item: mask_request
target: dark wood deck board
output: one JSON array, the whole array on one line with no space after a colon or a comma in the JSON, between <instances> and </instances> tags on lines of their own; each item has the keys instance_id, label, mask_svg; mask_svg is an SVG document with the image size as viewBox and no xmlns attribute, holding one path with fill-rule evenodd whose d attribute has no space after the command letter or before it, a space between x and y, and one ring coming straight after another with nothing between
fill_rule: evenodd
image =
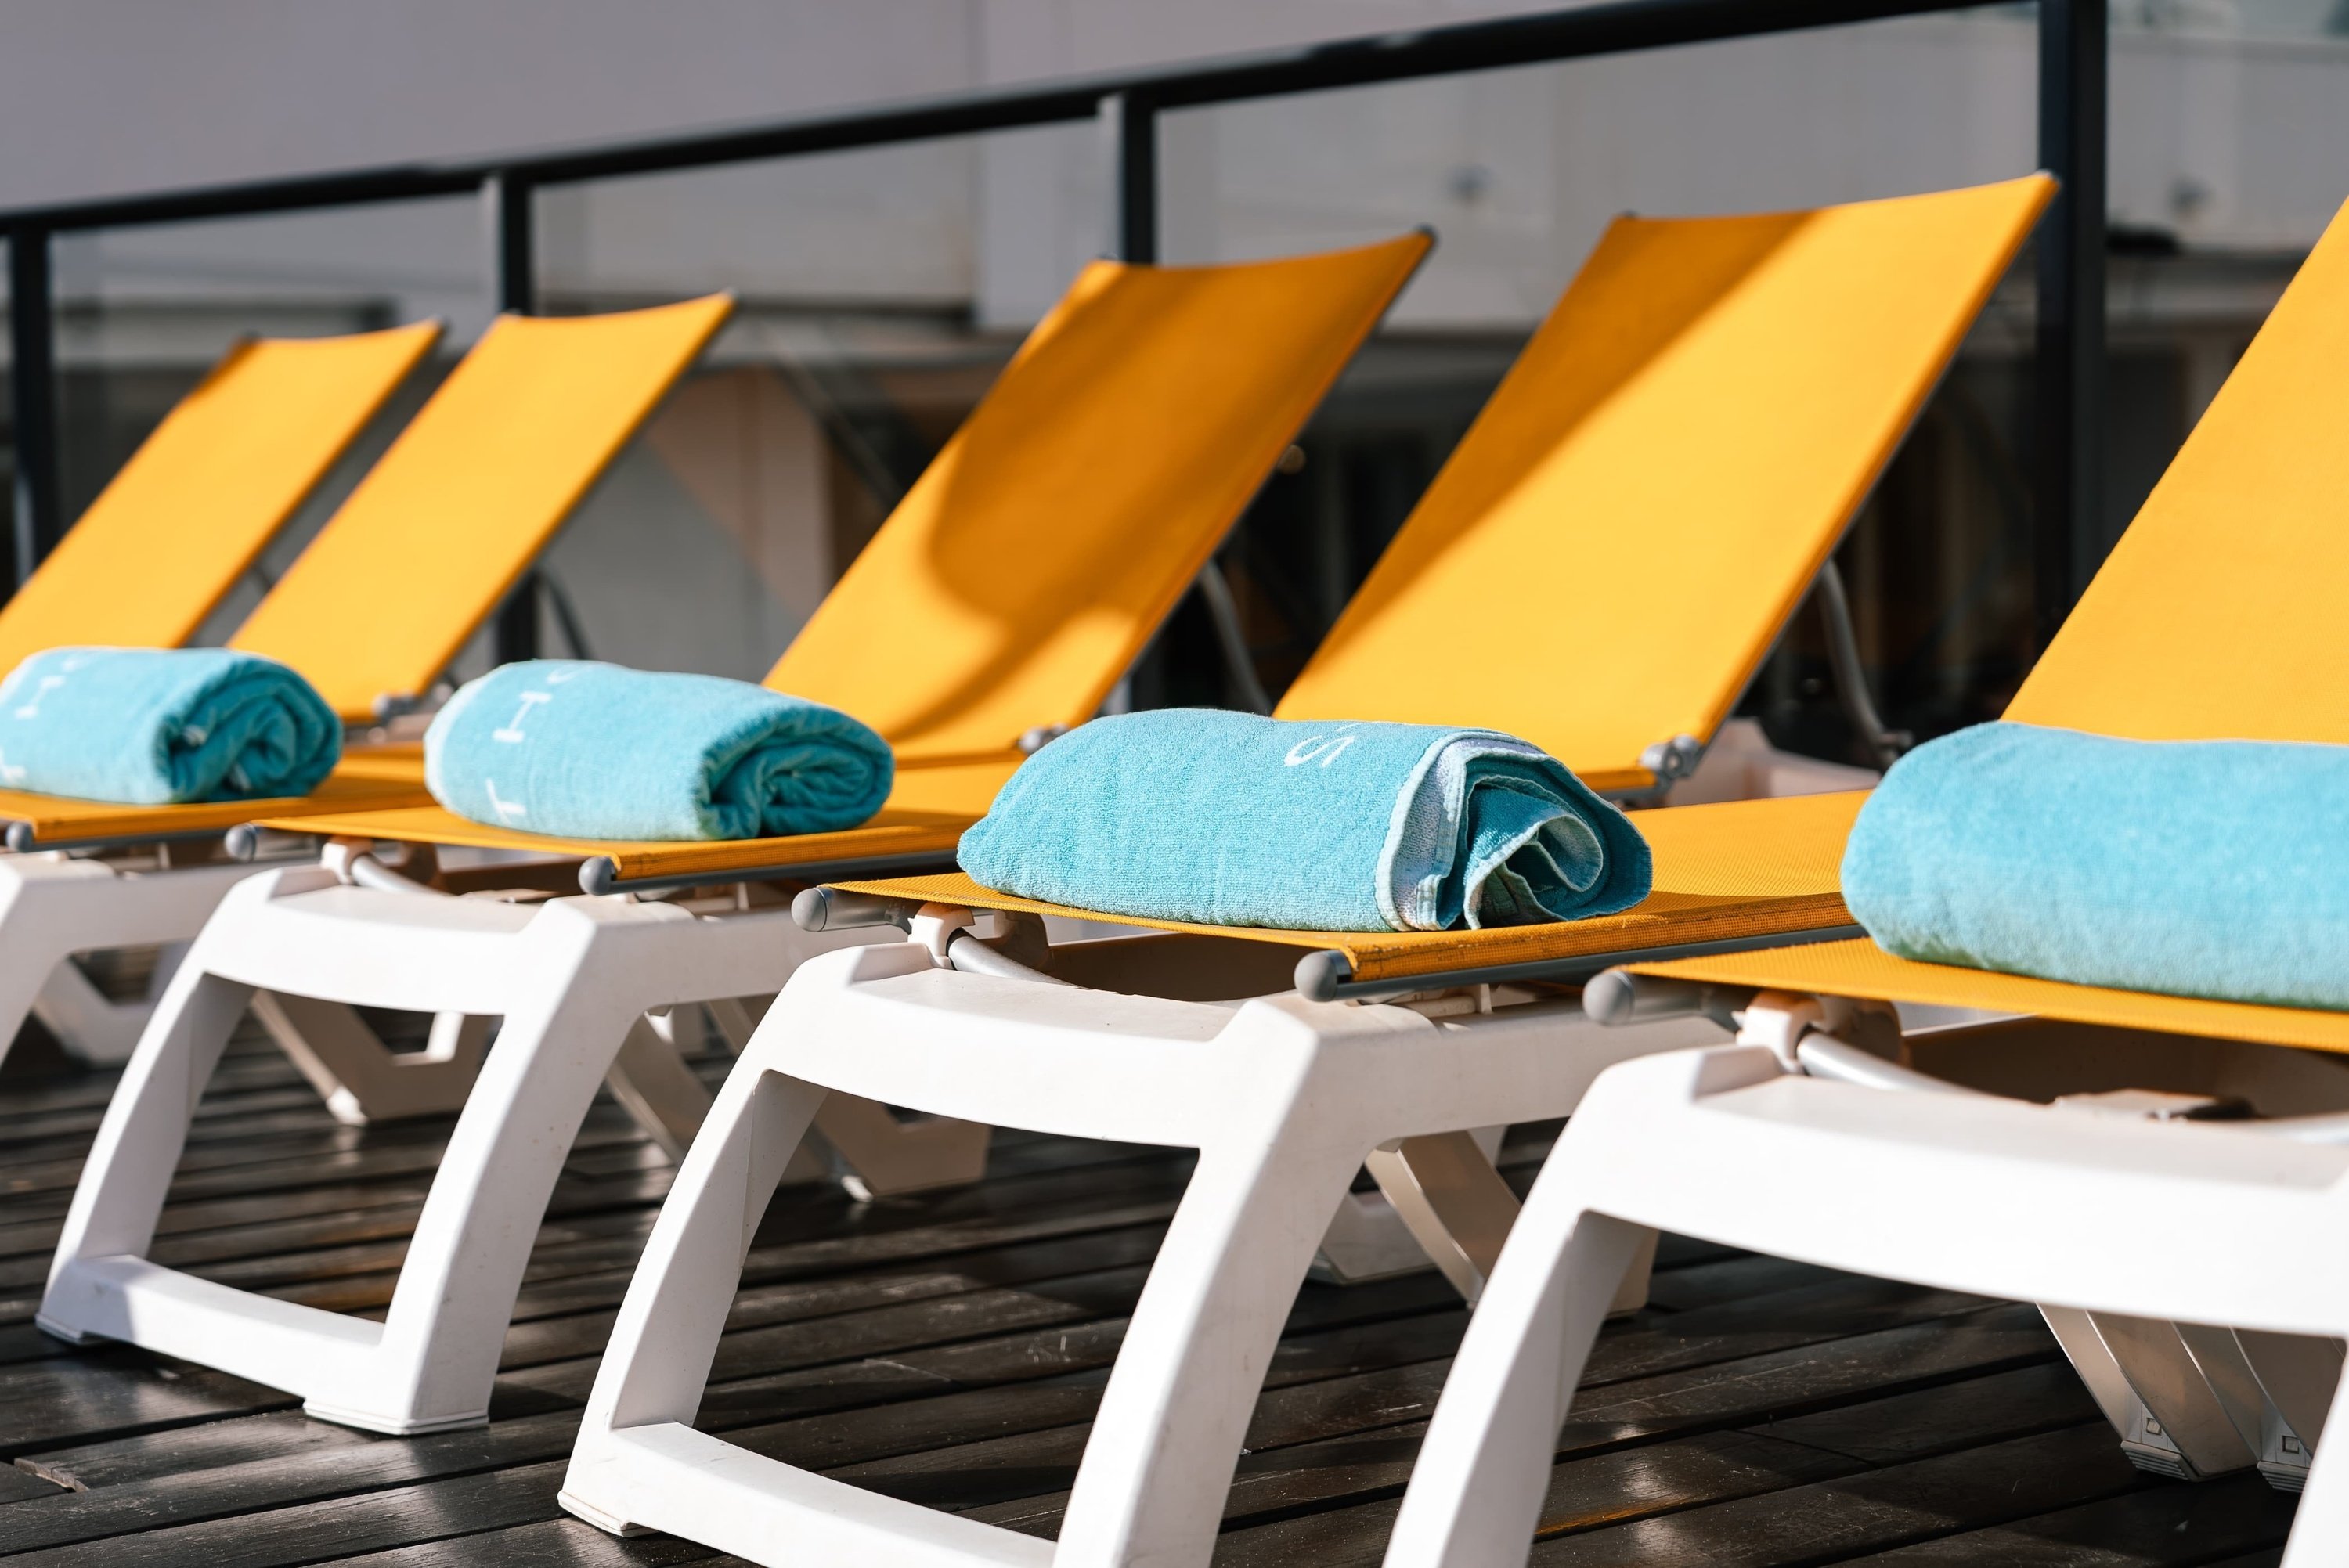
<instances>
[{"instance_id":1,"label":"dark wood deck board","mask_svg":"<svg viewBox=\"0 0 2349 1568\"><path fill-rule=\"evenodd\" d=\"M1559 1446L1537 1563L2004 1563L2064 1568L2273 1563L2293 1502L2248 1476L2189 1488L2131 1471L2032 1310L1666 1239L1649 1310L1607 1330ZM537 1238L487 1429L398 1440L318 1425L279 1392L127 1347L68 1348L27 1322L112 1075L0 1076L0 1553L26 1563L252 1568L343 1561L386 1568L733 1563L689 1542L609 1539L559 1512L554 1495L603 1345L671 1169L609 1104L594 1111ZM1053 1532L1125 1320L1190 1168L1187 1154L1005 1133L983 1184L861 1205L833 1191L797 1190L774 1206L755 1239L699 1420L757 1452L1041 1535ZM449 1122L339 1128L274 1047L248 1035L231 1046L171 1191L156 1255L209 1278L338 1310L381 1313ZM1466 1315L1432 1274L1356 1287L1305 1286L1268 1375L1226 1511L1217 1564L1375 1563ZM1547 1129L1512 1139L1510 1178L1522 1189L1537 1168Z\"/></svg>"}]
</instances>

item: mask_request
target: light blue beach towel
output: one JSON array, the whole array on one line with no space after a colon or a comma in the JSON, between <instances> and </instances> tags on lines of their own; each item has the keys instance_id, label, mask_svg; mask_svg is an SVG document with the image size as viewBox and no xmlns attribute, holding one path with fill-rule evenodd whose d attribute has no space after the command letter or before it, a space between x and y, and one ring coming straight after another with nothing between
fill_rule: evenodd
<instances>
[{"instance_id":1,"label":"light blue beach towel","mask_svg":"<svg viewBox=\"0 0 2349 1568\"><path fill-rule=\"evenodd\" d=\"M277 661L235 650L72 647L48 650L27 658L0 683L0 787L138 806L306 795L331 772L341 755L342 726L329 706L302 676Z\"/></svg>"},{"instance_id":2,"label":"light blue beach towel","mask_svg":"<svg viewBox=\"0 0 2349 1568\"><path fill-rule=\"evenodd\" d=\"M433 718L425 739L426 786L448 810L482 823L554 836L626 841L736 839L837 830L863 824L884 805L893 783L894 759L888 745L868 727L835 709L749 683L706 676L640 672L600 662L544 660L510 664L464 686Z\"/></svg>"},{"instance_id":3,"label":"light blue beach towel","mask_svg":"<svg viewBox=\"0 0 2349 1568\"><path fill-rule=\"evenodd\" d=\"M2349 1009L2349 747L2271 742L2140 742L2009 722L1962 730L1919 748L1894 766L1858 815L1841 866L1844 896L1854 915L1888 951L1912 959L2159 993L2329 1009Z\"/></svg>"},{"instance_id":4,"label":"light blue beach towel","mask_svg":"<svg viewBox=\"0 0 2349 1568\"><path fill-rule=\"evenodd\" d=\"M1020 768L959 844L961 868L988 888L1110 913L1218 924L1336 931L1433 930L1557 921L1619 912L1646 896L1652 877L1649 848L1626 817L1533 745L1493 731L1392 724L1286 722L1226 711L1173 709L1095 719L1051 743Z\"/></svg>"}]
</instances>

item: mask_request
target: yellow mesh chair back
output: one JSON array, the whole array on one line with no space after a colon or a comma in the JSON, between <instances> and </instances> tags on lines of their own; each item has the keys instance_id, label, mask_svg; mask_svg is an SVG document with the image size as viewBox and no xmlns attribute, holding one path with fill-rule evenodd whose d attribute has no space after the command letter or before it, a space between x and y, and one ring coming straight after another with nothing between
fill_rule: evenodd
<instances>
[{"instance_id":1,"label":"yellow mesh chair back","mask_svg":"<svg viewBox=\"0 0 2349 1568\"><path fill-rule=\"evenodd\" d=\"M378 332L314 339L250 339L238 343L164 418L67 533L33 577L0 610L0 673L44 648L73 645L172 646L191 637L439 336L437 322Z\"/></svg>"},{"instance_id":2,"label":"yellow mesh chair back","mask_svg":"<svg viewBox=\"0 0 2349 1568\"><path fill-rule=\"evenodd\" d=\"M2052 181L2036 177L1951 192L1785 214L1614 223L1279 707L1280 717L1484 725L1526 737L1591 778L1636 782L1643 749L1682 734L1711 739L1871 487L2051 193Z\"/></svg>"},{"instance_id":3,"label":"yellow mesh chair back","mask_svg":"<svg viewBox=\"0 0 2349 1568\"><path fill-rule=\"evenodd\" d=\"M2349 603L2349 208L2333 221L2012 703L2006 718L2147 739L2230 738L2349 742L2349 680L2343 680L2343 606Z\"/></svg>"},{"instance_id":4,"label":"yellow mesh chair back","mask_svg":"<svg viewBox=\"0 0 2349 1568\"><path fill-rule=\"evenodd\" d=\"M586 317L499 317L230 642L234 646L278 658L301 671L347 721L368 718L379 697L419 695L444 670L724 320L732 301L718 296L651 309Z\"/></svg>"},{"instance_id":5,"label":"yellow mesh chair back","mask_svg":"<svg viewBox=\"0 0 2349 1568\"><path fill-rule=\"evenodd\" d=\"M1025 730L1090 717L1169 612L1422 257L1431 242L1415 235L1361 249L1268 262L1178 269L1093 263L1080 276L837 584L768 677L770 686L842 707L878 728L907 762L1007 754Z\"/></svg>"}]
</instances>

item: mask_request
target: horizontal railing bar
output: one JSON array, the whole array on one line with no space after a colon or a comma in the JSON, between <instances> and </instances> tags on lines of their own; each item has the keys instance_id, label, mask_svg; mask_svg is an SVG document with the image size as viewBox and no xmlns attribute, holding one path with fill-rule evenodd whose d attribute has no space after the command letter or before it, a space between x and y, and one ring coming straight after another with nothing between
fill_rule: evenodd
<instances>
[{"instance_id":1,"label":"horizontal railing bar","mask_svg":"<svg viewBox=\"0 0 2349 1568\"><path fill-rule=\"evenodd\" d=\"M422 200L472 192L492 175L508 174L539 186L660 172L1092 119L1104 96L1125 92L1160 110L1802 30L1963 8L1975 0L1609 0L1573 9L1385 34L1166 69L1117 73L1037 85L1015 86L846 112L588 148L326 172L0 211L0 228L55 232L258 215L326 207Z\"/></svg>"}]
</instances>

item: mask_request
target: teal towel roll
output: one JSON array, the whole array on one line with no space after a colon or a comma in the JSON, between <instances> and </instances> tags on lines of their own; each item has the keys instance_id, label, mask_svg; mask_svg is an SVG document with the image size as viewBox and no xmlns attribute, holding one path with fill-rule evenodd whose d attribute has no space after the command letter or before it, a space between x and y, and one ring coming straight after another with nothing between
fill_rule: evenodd
<instances>
[{"instance_id":1,"label":"teal towel roll","mask_svg":"<svg viewBox=\"0 0 2349 1568\"><path fill-rule=\"evenodd\" d=\"M475 821L546 835L610 840L717 840L809 833L854 828L873 816L887 799L894 777L893 753L874 731L841 711L745 682L707 676L641 672L599 662L543 660L510 664L464 686L434 717L425 738L426 786L445 809Z\"/></svg>"},{"instance_id":2,"label":"teal towel roll","mask_svg":"<svg viewBox=\"0 0 2349 1568\"><path fill-rule=\"evenodd\" d=\"M1843 894L1854 915L1887 950L1912 959L2151 992L2327 1009L2349 1009L2349 746L2266 742L2140 742L2007 722L1962 730L1919 748L1894 766L1858 815L1842 864Z\"/></svg>"},{"instance_id":3,"label":"teal towel roll","mask_svg":"<svg viewBox=\"0 0 2349 1568\"><path fill-rule=\"evenodd\" d=\"M1025 762L960 843L957 860L970 876L991 889L1110 913L1208 923L1332 931L1434 930L1558 921L1618 912L1643 899L1652 881L1650 850L1627 818L1536 747L1497 732L1395 724L1286 722L1225 711L1172 709L1093 720L1053 742Z\"/></svg>"},{"instance_id":4,"label":"teal towel roll","mask_svg":"<svg viewBox=\"0 0 2349 1568\"><path fill-rule=\"evenodd\" d=\"M332 709L301 676L274 660L233 650L71 647L48 650L27 658L0 683L0 787L138 806L291 797L307 794L330 773L340 757L343 727Z\"/></svg>"}]
</instances>

